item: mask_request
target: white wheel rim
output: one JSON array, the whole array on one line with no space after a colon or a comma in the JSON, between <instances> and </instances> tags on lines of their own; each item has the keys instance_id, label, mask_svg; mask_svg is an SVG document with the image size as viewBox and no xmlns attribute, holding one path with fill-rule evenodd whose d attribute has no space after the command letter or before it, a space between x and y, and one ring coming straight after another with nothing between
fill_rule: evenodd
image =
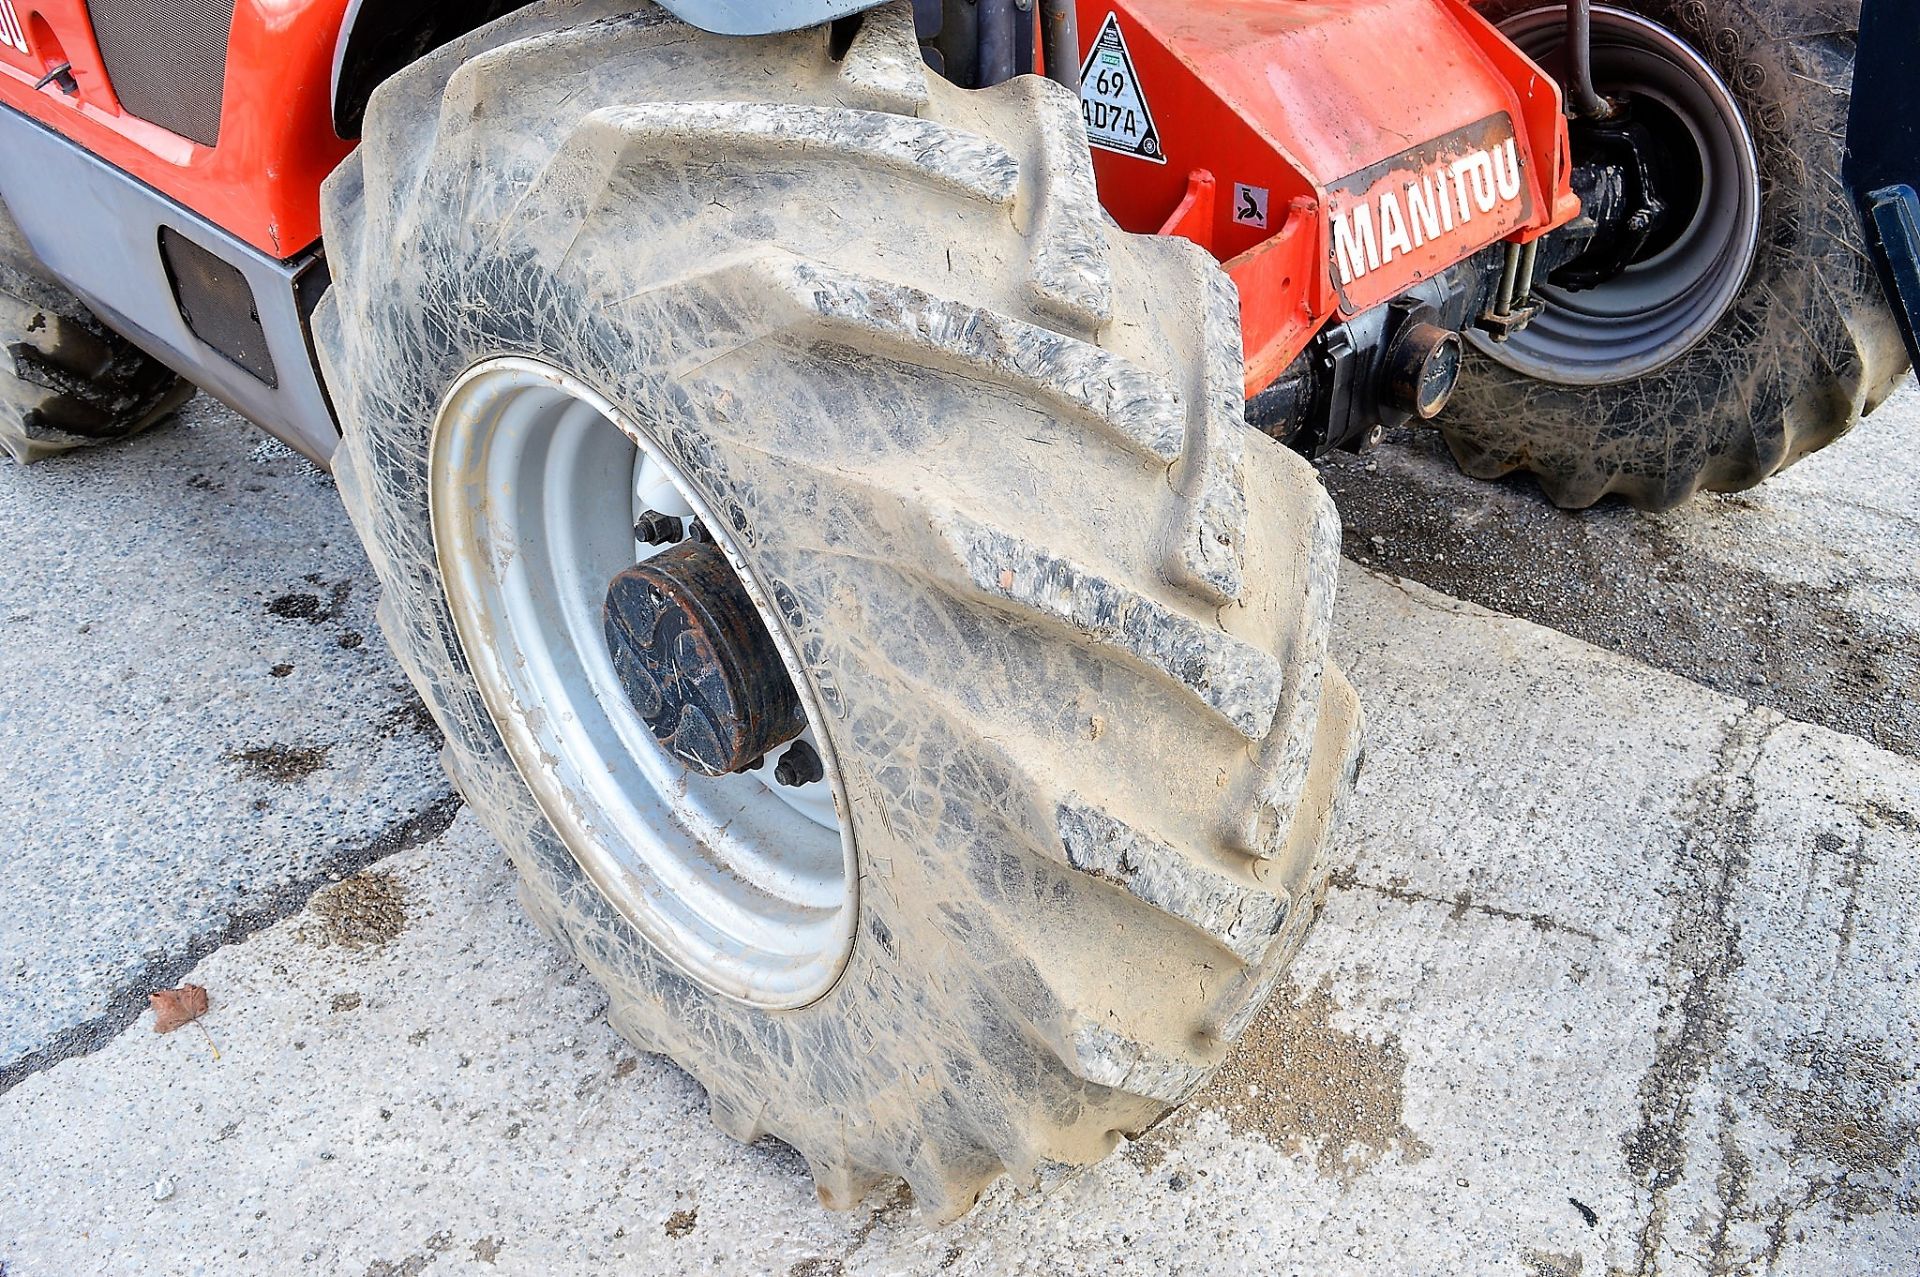
<instances>
[{"instance_id":1,"label":"white wheel rim","mask_svg":"<svg viewBox=\"0 0 1920 1277\"><path fill-rule=\"evenodd\" d=\"M770 1008L802 1006L825 994L844 967L852 943L856 898L855 861L838 769L814 694L766 590L700 496L639 424L580 381L541 361L513 356L485 361L466 372L447 393L435 422L429 455L429 493L435 549L456 631L490 716L541 810L599 892L685 973L714 992ZM601 605L612 574L662 549L635 542L632 523L645 508L702 521L737 573L774 640L801 700L826 777L807 786L785 787L772 780L774 756L758 771L710 778L691 771L660 744L626 698L603 638Z\"/></svg>"}]
</instances>

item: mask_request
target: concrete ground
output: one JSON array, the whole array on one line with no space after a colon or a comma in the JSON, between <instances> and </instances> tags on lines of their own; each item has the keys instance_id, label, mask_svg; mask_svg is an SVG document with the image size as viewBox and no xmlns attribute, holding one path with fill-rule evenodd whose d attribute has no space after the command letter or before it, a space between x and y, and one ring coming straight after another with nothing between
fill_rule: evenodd
<instances>
[{"instance_id":1,"label":"concrete ground","mask_svg":"<svg viewBox=\"0 0 1920 1277\"><path fill-rule=\"evenodd\" d=\"M518 914L506 863L439 778L432 741L370 622L370 576L324 478L202 400L181 423L121 448L0 472L0 519L15 553L0 585L0 758L13 800L0 809L0 887L17 906L0 919L0 1270L11 1276L88 1273L923 1273L1914 1274L1920 1265L1920 769L1914 634L1920 630L1920 397L1906 390L1852 437L1759 490L1659 516L1554 513L1526 483L1468 484L1421 435L1327 469L1350 529L1337 648L1371 710L1370 752L1328 904L1292 975L1231 1064L1186 1112L1044 1197L998 1188L961 1222L935 1232L886 1190L845 1216L820 1210L801 1160L771 1141L743 1148L711 1128L699 1089L669 1063L631 1051L601 1021L602 997ZM186 978L209 988L214 1009L196 1026L158 1037L140 1008L147 990Z\"/></svg>"}]
</instances>

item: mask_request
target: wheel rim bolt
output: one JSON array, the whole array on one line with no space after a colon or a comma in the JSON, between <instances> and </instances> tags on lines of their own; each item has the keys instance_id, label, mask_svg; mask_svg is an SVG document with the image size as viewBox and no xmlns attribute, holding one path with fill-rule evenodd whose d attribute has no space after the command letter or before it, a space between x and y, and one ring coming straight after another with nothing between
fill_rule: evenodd
<instances>
[{"instance_id":1,"label":"wheel rim bolt","mask_svg":"<svg viewBox=\"0 0 1920 1277\"><path fill-rule=\"evenodd\" d=\"M637 541L649 545L658 545L680 541L683 536L683 522L679 517L665 514L649 508L641 514L634 525L634 535Z\"/></svg>"},{"instance_id":2,"label":"wheel rim bolt","mask_svg":"<svg viewBox=\"0 0 1920 1277\"><path fill-rule=\"evenodd\" d=\"M774 775L775 780L782 785L796 787L820 781L824 778L824 767L815 749L807 741L796 741L782 756L776 765Z\"/></svg>"}]
</instances>

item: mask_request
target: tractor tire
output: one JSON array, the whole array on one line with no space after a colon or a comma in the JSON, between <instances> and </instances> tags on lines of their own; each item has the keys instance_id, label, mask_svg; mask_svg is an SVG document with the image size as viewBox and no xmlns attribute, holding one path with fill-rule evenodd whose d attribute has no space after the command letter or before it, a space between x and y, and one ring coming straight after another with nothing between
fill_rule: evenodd
<instances>
[{"instance_id":1,"label":"tractor tire","mask_svg":"<svg viewBox=\"0 0 1920 1277\"><path fill-rule=\"evenodd\" d=\"M4 343L4 357L0 357L0 449L21 465L69 450L125 438L151 426L184 404L195 388L100 323L81 302L45 274L4 207L0 205L0 343Z\"/></svg>"},{"instance_id":2,"label":"tractor tire","mask_svg":"<svg viewBox=\"0 0 1920 1277\"><path fill-rule=\"evenodd\" d=\"M870 12L840 57L825 30L723 39L618 3L535 4L426 57L374 93L359 151L325 185L322 210L334 282L316 317L318 345L343 425L338 485L381 581L383 630L446 734L448 771L519 870L527 909L607 989L613 1026L696 1077L721 1128L744 1141L772 1134L805 1155L823 1203L849 1208L878 1182L899 1176L934 1218L957 1216L1002 1172L1030 1185L1098 1159L1194 1093L1267 1000L1326 888L1328 836L1358 768L1359 707L1325 652L1339 550L1338 515L1308 464L1243 426L1237 298L1211 259L1187 242L1123 234L1102 216L1074 96L1032 76L972 94L928 76L905 2ZM821 744L855 865L844 962L827 986L785 1006L714 989L583 867L600 862L562 838L583 798L555 790L553 757L510 752L559 710L486 699L514 670L467 613L450 562L511 573L438 525L452 499L438 477L465 417L441 406L507 365L617 412L688 482L767 611L805 699L823 709ZM670 801L659 838L704 837Z\"/></svg>"},{"instance_id":3,"label":"tractor tire","mask_svg":"<svg viewBox=\"0 0 1920 1277\"><path fill-rule=\"evenodd\" d=\"M1451 405L1439 424L1461 469L1481 479L1529 469L1556 505L1579 509L1615 492L1642 510L1669 509L1697 492L1746 489L1841 436L1892 392L1909 363L1841 177L1859 0L1619 0L1595 7L1595 75L1606 94L1603 30L1643 18L1675 36L1716 74L1746 123L1757 177L1757 236L1750 267L1718 320L1658 368L1596 384L1566 384L1503 366L1485 342L1471 355ZM1530 24L1540 33L1527 52L1550 60L1559 46L1537 0L1492 0L1483 14L1511 34ZM1549 291L1546 313L1533 325L1552 324L1556 302ZM1731 205L1732 190L1707 193Z\"/></svg>"}]
</instances>

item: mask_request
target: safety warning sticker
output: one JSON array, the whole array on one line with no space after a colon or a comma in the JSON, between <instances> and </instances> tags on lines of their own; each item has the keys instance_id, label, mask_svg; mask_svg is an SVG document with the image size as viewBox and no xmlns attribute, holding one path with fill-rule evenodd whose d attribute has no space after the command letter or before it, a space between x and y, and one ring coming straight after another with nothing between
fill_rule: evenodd
<instances>
[{"instance_id":1,"label":"safety warning sticker","mask_svg":"<svg viewBox=\"0 0 1920 1277\"><path fill-rule=\"evenodd\" d=\"M1235 182L1232 218L1233 223L1264 229L1268 226L1269 189Z\"/></svg>"},{"instance_id":2,"label":"safety warning sticker","mask_svg":"<svg viewBox=\"0 0 1920 1277\"><path fill-rule=\"evenodd\" d=\"M1159 137L1115 13L1108 13L1081 67L1081 103L1088 139L1093 147L1166 165Z\"/></svg>"}]
</instances>

